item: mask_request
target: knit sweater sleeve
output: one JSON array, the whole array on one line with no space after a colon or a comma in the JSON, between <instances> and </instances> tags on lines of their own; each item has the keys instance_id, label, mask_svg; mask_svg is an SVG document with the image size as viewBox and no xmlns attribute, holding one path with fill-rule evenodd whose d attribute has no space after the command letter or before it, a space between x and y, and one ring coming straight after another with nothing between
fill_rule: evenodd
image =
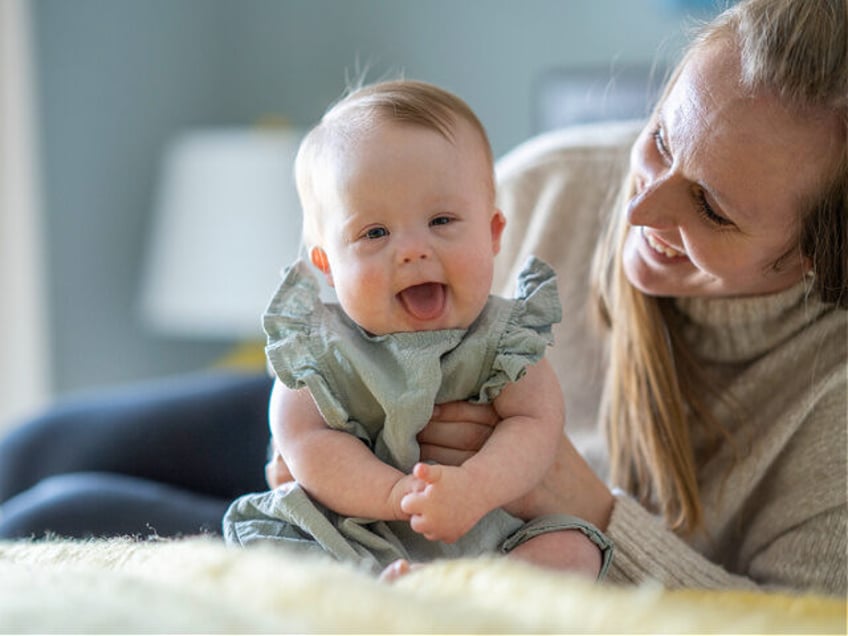
<instances>
[{"instance_id":1,"label":"knit sweater sleeve","mask_svg":"<svg viewBox=\"0 0 848 636\"><path fill-rule=\"evenodd\" d=\"M727 557L735 564L734 573L710 560L667 528L662 519L652 514L633 499L618 491L607 532L617 548L607 581L630 584L654 580L667 587L804 590L844 596L848 583L848 508L846 504L846 377L844 368L834 376L794 433L769 465L763 461L765 454L755 446L751 451L751 463L739 462L739 474L730 478L735 483L760 484L745 492L740 486L727 496L738 497L737 507L745 513L729 523L736 527L737 544L732 550L735 556ZM747 466L765 466L761 473L752 472Z\"/></svg>"},{"instance_id":2,"label":"knit sweater sleeve","mask_svg":"<svg viewBox=\"0 0 848 636\"><path fill-rule=\"evenodd\" d=\"M616 501L607 531L608 535L615 545L615 556L606 580L611 583L632 584L655 581L668 588L698 587L708 589L737 588L742 589L753 589L757 587L755 583L747 578L729 573L697 552L666 527L662 519L650 513L626 494L616 491Z\"/></svg>"},{"instance_id":3,"label":"knit sweater sleeve","mask_svg":"<svg viewBox=\"0 0 848 636\"><path fill-rule=\"evenodd\" d=\"M636 584L655 580L668 588L696 587L706 589L790 589L780 585L758 584L751 578L733 574L703 556L666 528L662 521L626 495L619 493L607 533L616 546L615 558L606 578L608 582L620 584ZM844 589L846 575L844 558L838 558L844 551L844 538L847 531L845 509L836 508L823 512L780 536L758 555L752 566L752 575L768 578L778 570L781 577L796 581L795 589L806 588L827 592ZM819 580L816 574L824 575L824 580Z\"/></svg>"}]
</instances>

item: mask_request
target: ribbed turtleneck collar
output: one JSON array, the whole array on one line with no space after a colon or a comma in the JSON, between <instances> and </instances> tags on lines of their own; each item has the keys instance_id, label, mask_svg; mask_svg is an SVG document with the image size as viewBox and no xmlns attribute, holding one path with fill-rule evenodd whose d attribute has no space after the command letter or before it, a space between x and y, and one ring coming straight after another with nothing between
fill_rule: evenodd
<instances>
[{"instance_id":1,"label":"ribbed turtleneck collar","mask_svg":"<svg viewBox=\"0 0 848 636\"><path fill-rule=\"evenodd\" d=\"M687 317L684 336L694 353L705 360L720 362L743 362L753 359L770 350L796 333L833 306L821 302L816 294L810 290L810 282L805 280L782 292L760 296L728 298L680 298L675 301L676 308Z\"/></svg>"}]
</instances>

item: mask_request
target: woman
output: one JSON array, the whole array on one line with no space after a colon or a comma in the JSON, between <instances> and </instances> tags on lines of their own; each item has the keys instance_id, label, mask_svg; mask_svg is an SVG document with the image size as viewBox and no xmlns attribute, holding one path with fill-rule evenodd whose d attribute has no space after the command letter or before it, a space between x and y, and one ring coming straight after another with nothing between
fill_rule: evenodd
<instances>
[{"instance_id":1,"label":"woman","mask_svg":"<svg viewBox=\"0 0 848 636\"><path fill-rule=\"evenodd\" d=\"M512 512L527 519L551 513L573 514L603 530L616 545L607 580L626 583L654 579L667 586L730 588L778 587L846 594L846 366L848 362L848 266L846 262L848 74L848 10L845 0L743 0L706 27L675 72L652 118L633 144L623 199L606 217L597 215L605 196L567 186L618 174L617 153L565 152L543 139L518 150L501 164L499 183L502 208L514 227L531 218L535 221L518 245L506 234L499 262L520 262L518 252L532 252L557 266L566 315L556 344L568 352L556 368L567 399L568 434L555 465L540 488L510 507ZM455 404L441 406L420 438L424 459L458 464L480 447L496 422L488 409ZM550 551L550 564L597 574L601 562L598 547L583 534L574 531L569 550ZM585 271L595 252L592 295L604 328L593 341L577 309L587 297ZM272 486L287 480L285 466L273 461L266 469ZM554 232L545 220L556 217L560 224ZM608 228L602 241L595 230L604 223Z\"/></svg>"},{"instance_id":2,"label":"woman","mask_svg":"<svg viewBox=\"0 0 848 636\"><path fill-rule=\"evenodd\" d=\"M631 583L653 578L668 586L810 588L843 595L846 591L846 346L848 294L847 238L848 156L845 127L848 120L848 10L845 0L748 0L717 18L694 44L672 77L655 111L631 150L625 200L612 215L605 240L595 255L593 290L607 334L609 353L600 417L609 443L610 482L621 489L610 491L568 442L543 488L515 506L523 517L563 512L584 518L606 532L617 547L609 580ZM428 459L457 462L480 444L462 440L485 438L490 414L464 405L443 410L421 438ZM532 204L525 191L550 162L543 152L522 158L506 188L507 218ZM558 369L564 387L583 369ZM583 539L580 550L589 555L598 549ZM568 428L586 426L570 417Z\"/></svg>"}]
</instances>

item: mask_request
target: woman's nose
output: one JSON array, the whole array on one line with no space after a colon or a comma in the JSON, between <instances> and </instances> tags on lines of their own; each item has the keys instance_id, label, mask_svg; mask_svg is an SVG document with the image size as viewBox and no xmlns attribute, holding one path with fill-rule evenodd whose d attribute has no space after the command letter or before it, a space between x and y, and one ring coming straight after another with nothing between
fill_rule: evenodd
<instances>
[{"instance_id":1,"label":"woman's nose","mask_svg":"<svg viewBox=\"0 0 848 636\"><path fill-rule=\"evenodd\" d=\"M677 176L669 171L655 177L643 174L635 175L634 180L634 188L635 192L628 204L627 215L628 221L631 225L644 226L660 229L671 227L677 223L677 212L680 208L681 203L680 194L681 183Z\"/></svg>"}]
</instances>

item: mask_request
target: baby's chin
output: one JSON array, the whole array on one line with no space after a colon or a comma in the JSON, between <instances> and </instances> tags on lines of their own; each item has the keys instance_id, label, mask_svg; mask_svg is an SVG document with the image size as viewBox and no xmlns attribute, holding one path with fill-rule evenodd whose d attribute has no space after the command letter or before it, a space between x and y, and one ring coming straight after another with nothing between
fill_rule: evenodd
<instances>
[{"instance_id":1,"label":"baby's chin","mask_svg":"<svg viewBox=\"0 0 848 636\"><path fill-rule=\"evenodd\" d=\"M369 329L369 324L358 323L363 330L373 336L388 335L387 334L429 331L452 330L458 329L465 330L473 323L474 319L464 320L455 316L442 315L437 318L426 320L421 320L408 315L405 315L394 320L371 324Z\"/></svg>"},{"instance_id":2,"label":"baby's chin","mask_svg":"<svg viewBox=\"0 0 848 636\"><path fill-rule=\"evenodd\" d=\"M458 307L453 298L449 294L439 311L423 317L421 311L409 311L407 304L399 301L393 303L382 312L375 312L372 306L370 315L357 317L348 313L351 318L365 331L370 335L377 336L398 333L447 330L466 330L475 322L482 312L488 298L483 299L481 307L475 301L474 306Z\"/></svg>"}]
</instances>

